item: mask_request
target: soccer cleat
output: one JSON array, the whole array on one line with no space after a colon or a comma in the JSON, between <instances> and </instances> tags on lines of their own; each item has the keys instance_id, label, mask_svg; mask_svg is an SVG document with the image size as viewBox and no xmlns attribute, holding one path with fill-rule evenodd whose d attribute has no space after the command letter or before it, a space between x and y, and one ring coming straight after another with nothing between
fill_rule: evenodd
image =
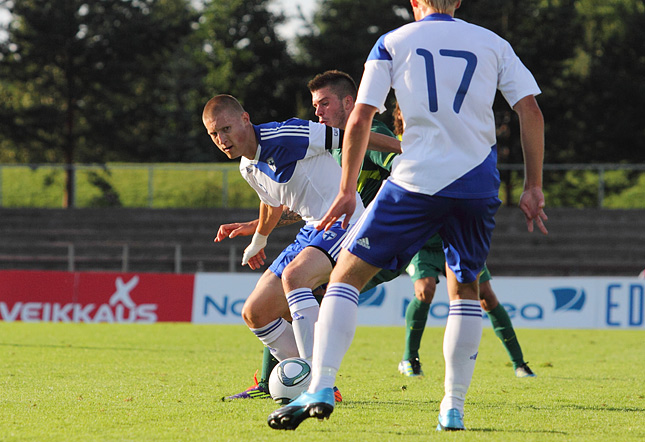
<instances>
[{"instance_id":1,"label":"soccer cleat","mask_svg":"<svg viewBox=\"0 0 645 442\"><path fill-rule=\"evenodd\" d=\"M515 373L516 377L524 378L527 377L535 377L537 376L529 367L527 362L515 368Z\"/></svg>"},{"instance_id":2,"label":"soccer cleat","mask_svg":"<svg viewBox=\"0 0 645 442\"><path fill-rule=\"evenodd\" d=\"M456 431L465 430L461 414L456 408L448 410L445 416L440 415L439 413L437 431Z\"/></svg>"},{"instance_id":3,"label":"soccer cleat","mask_svg":"<svg viewBox=\"0 0 645 442\"><path fill-rule=\"evenodd\" d=\"M398 368L399 372L405 376L411 377L415 377L424 376L419 359L417 358L412 358L408 360L403 360L399 363Z\"/></svg>"},{"instance_id":4,"label":"soccer cleat","mask_svg":"<svg viewBox=\"0 0 645 442\"><path fill-rule=\"evenodd\" d=\"M342 399L342 395L339 390L335 385L333 388L335 402L338 403L342 402L343 398Z\"/></svg>"},{"instance_id":5,"label":"soccer cleat","mask_svg":"<svg viewBox=\"0 0 645 442\"><path fill-rule=\"evenodd\" d=\"M320 419L318 420L328 419L334 409L334 390L331 388L325 388L315 393L304 392L291 403L272 412L268 417L267 423L271 428L279 430L295 430L301 422L308 418L313 417Z\"/></svg>"},{"instance_id":6,"label":"soccer cleat","mask_svg":"<svg viewBox=\"0 0 645 442\"><path fill-rule=\"evenodd\" d=\"M247 399L262 399L271 398L268 388L263 386L258 383L257 378L257 370L254 376L254 380L255 384L244 391L240 393L230 396L221 399L224 400Z\"/></svg>"}]
</instances>

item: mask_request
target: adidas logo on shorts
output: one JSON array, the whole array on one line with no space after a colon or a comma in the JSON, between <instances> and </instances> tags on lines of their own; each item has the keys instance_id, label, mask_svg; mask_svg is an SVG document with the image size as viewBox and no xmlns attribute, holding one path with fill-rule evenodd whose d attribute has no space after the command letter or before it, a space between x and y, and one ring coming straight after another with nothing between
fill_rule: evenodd
<instances>
[{"instance_id":1,"label":"adidas logo on shorts","mask_svg":"<svg viewBox=\"0 0 645 442\"><path fill-rule=\"evenodd\" d=\"M355 242L359 245L369 250L370 248L370 246L369 241L367 237L364 237L359 239Z\"/></svg>"}]
</instances>

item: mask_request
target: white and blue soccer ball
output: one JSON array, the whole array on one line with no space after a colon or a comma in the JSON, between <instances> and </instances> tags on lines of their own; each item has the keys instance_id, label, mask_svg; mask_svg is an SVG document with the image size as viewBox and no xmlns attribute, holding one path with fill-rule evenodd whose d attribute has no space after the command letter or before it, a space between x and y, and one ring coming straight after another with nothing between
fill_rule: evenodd
<instances>
[{"instance_id":1,"label":"white and blue soccer ball","mask_svg":"<svg viewBox=\"0 0 645 442\"><path fill-rule=\"evenodd\" d=\"M269 391L273 399L280 404L284 405L290 402L306 390L311 382L311 368L307 361L301 358L290 358L282 361L277 364L272 371L269 378Z\"/></svg>"}]
</instances>

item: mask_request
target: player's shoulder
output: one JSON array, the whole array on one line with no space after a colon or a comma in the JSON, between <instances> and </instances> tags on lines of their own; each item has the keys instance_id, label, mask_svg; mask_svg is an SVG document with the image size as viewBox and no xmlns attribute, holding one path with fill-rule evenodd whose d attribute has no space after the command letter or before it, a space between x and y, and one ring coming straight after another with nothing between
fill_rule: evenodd
<instances>
[{"instance_id":1,"label":"player's shoulder","mask_svg":"<svg viewBox=\"0 0 645 442\"><path fill-rule=\"evenodd\" d=\"M283 121L276 121L264 123L255 126L262 132L274 131L292 128L308 127L310 122L309 121L294 117Z\"/></svg>"},{"instance_id":2,"label":"player's shoulder","mask_svg":"<svg viewBox=\"0 0 645 442\"><path fill-rule=\"evenodd\" d=\"M276 121L260 124L255 127L261 141L265 142L279 139L283 137L292 137L296 136L309 137L309 121L296 118L291 118L281 122Z\"/></svg>"},{"instance_id":3,"label":"player's shoulder","mask_svg":"<svg viewBox=\"0 0 645 442\"><path fill-rule=\"evenodd\" d=\"M479 25L472 23L466 21L461 19L455 18L454 21L462 28L462 32L465 32L469 36L475 37L479 39L505 41L504 39L493 31L489 29Z\"/></svg>"}]
</instances>

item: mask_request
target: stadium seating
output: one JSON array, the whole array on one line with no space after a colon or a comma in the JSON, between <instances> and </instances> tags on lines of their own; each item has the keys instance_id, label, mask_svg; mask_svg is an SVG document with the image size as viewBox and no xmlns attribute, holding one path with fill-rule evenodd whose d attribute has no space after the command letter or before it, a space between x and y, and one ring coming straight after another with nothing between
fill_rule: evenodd
<instances>
[{"instance_id":1,"label":"stadium seating","mask_svg":"<svg viewBox=\"0 0 645 442\"><path fill-rule=\"evenodd\" d=\"M0 269L155 272L243 272L251 270L239 265L244 248L248 245L249 238L228 239L221 243L212 243L220 223L251 220L257 216L257 209L34 209L4 209L0 211ZM528 234L521 212L516 208L502 207L498 213L492 248L488 263L494 276L637 276L645 266L645 211L552 208L547 211L550 218L547 224L550 234L546 237L538 233ZM267 250L268 259L272 260L294 237L301 223L276 229L271 236Z\"/></svg>"}]
</instances>

